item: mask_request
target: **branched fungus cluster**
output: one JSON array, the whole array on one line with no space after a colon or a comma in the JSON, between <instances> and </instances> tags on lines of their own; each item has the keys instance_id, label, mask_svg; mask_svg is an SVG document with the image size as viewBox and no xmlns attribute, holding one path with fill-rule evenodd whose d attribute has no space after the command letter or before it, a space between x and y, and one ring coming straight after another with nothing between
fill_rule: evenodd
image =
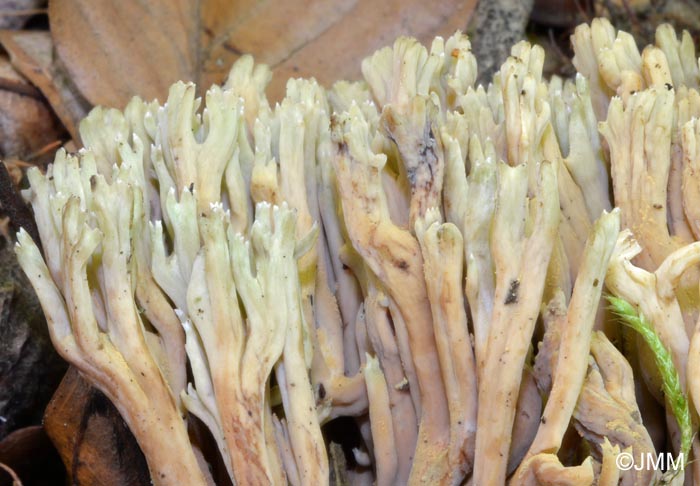
<instances>
[{"instance_id":1,"label":"branched fungus cluster","mask_svg":"<svg viewBox=\"0 0 700 486\"><path fill-rule=\"evenodd\" d=\"M45 174L32 168L26 196L34 208L44 253L21 231L16 255L40 297L56 349L116 405L145 453L155 485L195 485L211 483L208 461L188 427L208 427L234 484L325 484L331 468L322 425L340 416L353 417L362 439L346 477L352 484L605 485L700 481L700 441L694 438L700 408L700 269L700 72L692 40L664 25L657 30L656 44L639 51L631 36L597 19L572 35L576 79L542 79L543 49L520 42L488 86L474 86L477 67L465 34L435 40L429 50L411 38L402 38L363 61L364 82L339 82L325 90L313 80L289 79L286 98L272 107L264 95L271 71L245 55L233 66L226 84L208 89L203 104L192 84L174 84L164 105L134 98L123 111L96 107L79 127L85 149L74 155L61 150ZM614 460L624 450L638 457L669 452L686 455L685 471L621 470ZM604 291L614 296L615 313L607 313ZM618 313L645 337L619 325Z\"/></svg>"}]
</instances>

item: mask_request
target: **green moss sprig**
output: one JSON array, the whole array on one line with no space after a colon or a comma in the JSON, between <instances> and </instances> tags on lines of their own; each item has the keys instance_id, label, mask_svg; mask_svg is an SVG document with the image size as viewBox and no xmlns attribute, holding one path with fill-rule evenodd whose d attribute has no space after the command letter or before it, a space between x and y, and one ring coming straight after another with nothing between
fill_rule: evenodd
<instances>
[{"instance_id":1,"label":"green moss sprig","mask_svg":"<svg viewBox=\"0 0 700 486\"><path fill-rule=\"evenodd\" d=\"M605 297L610 305L610 310L619 317L623 324L635 330L643 339L653 352L656 365L660 373L663 382L662 389L664 394L679 425L681 434L680 449L684 462L688 457L693 437L693 431L688 401L682 389L678 372L674 365L669 351L664 345L650 323L632 304L621 298L609 295Z\"/></svg>"}]
</instances>

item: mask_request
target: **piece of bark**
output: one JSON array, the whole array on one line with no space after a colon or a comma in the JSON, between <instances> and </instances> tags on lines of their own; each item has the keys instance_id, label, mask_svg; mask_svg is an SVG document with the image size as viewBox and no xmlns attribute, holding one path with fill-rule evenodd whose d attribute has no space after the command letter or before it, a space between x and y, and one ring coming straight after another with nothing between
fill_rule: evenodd
<instances>
[{"instance_id":1,"label":"piece of bark","mask_svg":"<svg viewBox=\"0 0 700 486\"><path fill-rule=\"evenodd\" d=\"M47 434L56 447L66 468L71 485L78 486L100 485L105 486L145 486L151 484L147 463L132 434L116 409L103 394L89 385L79 374L75 368L70 367L49 405L44 418L44 426Z\"/></svg>"},{"instance_id":2,"label":"piece of bark","mask_svg":"<svg viewBox=\"0 0 700 486\"><path fill-rule=\"evenodd\" d=\"M671 0L661 1L639 0L592 0L594 13L591 17L607 17L617 29L631 33L639 45L653 44L657 26L663 23L669 23L678 31L685 29L691 32L696 40L700 29L700 11L697 0Z\"/></svg>"},{"instance_id":3,"label":"piece of bark","mask_svg":"<svg viewBox=\"0 0 700 486\"><path fill-rule=\"evenodd\" d=\"M0 441L0 462L13 470L25 486L51 486L64 483L65 471L57 452L51 443L42 426L36 425L16 430ZM9 484L6 477L0 474L0 485Z\"/></svg>"},{"instance_id":4,"label":"piece of bark","mask_svg":"<svg viewBox=\"0 0 700 486\"><path fill-rule=\"evenodd\" d=\"M329 455L331 464L329 481L331 485L338 486L349 486L349 482L347 476L347 465L341 445L332 441L329 446Z\"/></svg>"},{"instance_id":5,"label":"piece of bark","mask_svg":"<svg viewBox=\"0 0 700 486\"><path fill-rule=\"evenodd\" d=\"M50 33L45 31L15 31L5 30L0 32L0 43L10 55L11 62L16 69L37 87L46 98L53 110L73 139L78 140L78 123L88 112L90 105L80 94L70 78L65 75L60 65L55 61L53 53L53 44Z\"/></svg>"},{"instance_id":6,"label":"piece of bark","mask_svg":"<svg viewBox=\"0 0 700 486\"><path fill-rule=\"evenodd\" d=\"M43 412L62 376L66 368L65 364L55 352L49 339L47 326L40 306L32 288L17 263L12 246L1 239L0 244L0 439L19 427L40 423Z\"/></svg>"},{"instance_id":7,"label":"piece of bark","mask_svg":"<svg viewBox=\"0 0 700 486\"><path fill-rule=\"evenodd\" d=\"M39 233L32 213L28 205L24 203L20 194L17 190L13 179L4 162L0 162L0 215L5 215L9 217L9 226L14 232L18 232L22 228L28 233L41 249ZM11 267L7 266L8 270L14 274L19 271L18 278L23 278L24 275L17 264L13 254L11 261L14 262ZM21 280L22 285L27 285L30 283L25 279ZM37 305L39 301L35 301Z\"/></svg>"},{"instance_id":8,"label":"piece of bark","mask_svg":"<svg viewBox=\"0 0 700 486\"><path fill-rule=\"evenodd\" d=\"M494 74L508 57L512 46L523 39L526 26L532 10L534 0L493 0L479 2L467 30L470 35L473 53L477 59L479 68L477 83L487 85L492 79Z\"/></svg>"},{"instance_id":9,"label":"piece of bark","mask_svg":"<svg viewBox=\"0 0 700 486\"><path fill-rule=\"evenodd\" d=\"M0 54L0 131L3 135L0 139L0 157L5 158L9 156L26 157L46 145L65 136L65 132L45 101L40 92L15 70L6 56Z\"/></svg>"}]
</instances>

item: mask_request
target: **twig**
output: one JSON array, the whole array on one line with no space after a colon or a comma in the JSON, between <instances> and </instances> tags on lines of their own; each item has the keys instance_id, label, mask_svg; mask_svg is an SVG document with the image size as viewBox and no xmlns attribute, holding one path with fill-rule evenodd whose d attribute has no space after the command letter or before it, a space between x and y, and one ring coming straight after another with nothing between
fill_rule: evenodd
<instances>
[{"instance_id":1,"label":"twig","mask_svg":"<svg viewBox=\"0 0 700 486\"><path fill-rule=\"evenodd\" d=\"M559 59L560 67L565 66L570 69L573 65L570 58L564 53L556 39L555 40L553 29L549 28L548 31L548 36L552 50L556 55ZM559 72L563 72L565 70L561 68Z\"/></svg>"},{"instance_id":2,"label":"twig","mask_svg":"<svg viewBox=\"0 0 700 486\"><path fill-rule=\"evenodd\" d=\"M43 94L35 87L32 85L14 81L6 79L0 78L0 90L9 91L16 94L26 96L39 100L43 100L44 98Z\"/></svg>"},{"instance_id":3,"label":"twig","mask_svg":"<svg viewBox=\"0 0 700 486\"><path fill-rule=\"evenodd\" d=\"M48 8L40 8L38 9L19 9L21 10L1 9L0 12L0 18L4 17L8 17L27 16L48 14Z\"/></svg>"},{"instance_id":4,"label":"twig","mask_svg":"<svg viewBox=\"0 0 700 486\"><path fill-rule=\"evenodd\" d=\"M592 18L594 15L594 6L592 1L588 0L575 0L574 4L575 4L577 10L583 17L586 23L590 23Z\"/></svg>"},{"instance_id":5,"label":"twig","mask_svg":"<svg viewBox=\"0 0 700 486\"><path fill-rule=\"evenodd\" d=\"M4 470L11 476L13 481L12 486L22 486L22 483L20 479L13 469L1 462L0 463L0 468Z\"/></svg>"},{"instance_id":6,"label":"twig","mask_svg":"<svg viewBox=\"0 0 700 486\"><path fill-rule=\"evenodd\" d=\"M30 161L35 159L49 152L53 152L65 142L62 140L55 140L43 146L30 154L26 158L26 160ZM33 164L27 164L28 166Z\"/></svg>"}]
</instances>

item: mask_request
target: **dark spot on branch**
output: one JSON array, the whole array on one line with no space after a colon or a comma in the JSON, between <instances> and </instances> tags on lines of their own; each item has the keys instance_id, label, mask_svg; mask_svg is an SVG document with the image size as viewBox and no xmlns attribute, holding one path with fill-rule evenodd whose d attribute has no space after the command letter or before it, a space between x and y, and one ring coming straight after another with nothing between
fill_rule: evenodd
<instances>
[{"instance_id":1,"label":"dark spot on branch","mask_svg":"<svg viewBox=\"0 0 700 486\"><path fill-rule=\"evenodd\" d=\"M514 279L510 282L510 286L506 298L504 302L505 305L513 304L518 302L518 295L519 287L520 283L518 279Z\"/></svg>"}]
</instances>

